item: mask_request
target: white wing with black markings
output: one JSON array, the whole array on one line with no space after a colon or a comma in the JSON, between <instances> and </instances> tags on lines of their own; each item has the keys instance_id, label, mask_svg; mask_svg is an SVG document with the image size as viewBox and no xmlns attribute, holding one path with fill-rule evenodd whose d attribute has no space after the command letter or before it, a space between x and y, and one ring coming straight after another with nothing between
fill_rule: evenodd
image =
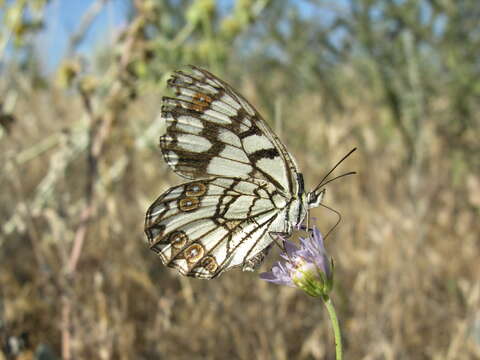
<instances>
[{"instance_id":1,"label":"white wing with black markings","mask_svg":"<svg viewBox=\"0 0 480 360\"><path fill-rule=\"evenodd\" d=\"M176 71L168 82L168 86L174 89L176 97L163 97L162 118L166 123L166 133L160 137L160 146L165 160L178 175L194 181L171 188L159 197L147 211L145 229L151 249L158 253L164 264L177 269L181 274L201 278L212 278L233 267L241 266L245 269L254 268L260 263L273 240L270 233L290 233L293 227L303 222L307 209L302 176L298 171L294 159L254 108L230 86L207 71L193 66L190 72Z\"/></svg>"},{"instance_id":2,"label":"white wing with black markings","mask_svg":"<svg viewBox=\"0 0 480 360\"><path fill-rule=\"evenodd\" d=\"M147 214L146 229L151 249L158 253L165 265L178 269L181 274L202 278L213 278L228 268L242 266L250 261L270 244L272 240L267 234L272 231L284 232L284 212L289 199L281 195L272 184L266 181L254 179L244 180L238 178L216 177L210 179L198 180L173 187L159 197L149 209Z\"/></svg>"}]
</instances>

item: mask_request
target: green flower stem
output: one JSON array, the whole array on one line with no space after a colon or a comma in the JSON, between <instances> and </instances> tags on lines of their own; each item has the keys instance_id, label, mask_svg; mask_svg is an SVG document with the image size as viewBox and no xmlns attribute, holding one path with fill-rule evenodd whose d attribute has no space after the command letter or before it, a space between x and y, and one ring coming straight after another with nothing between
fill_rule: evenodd
<instances>
[{"instance_id":1,"label":"green flower stem","mask_svg":"<svg viewBox=\"0 0 480 360\"><path fill-rule=\"evenodd\" d=\"M336 360L340 360L343 358L343 354L341 334L340 328L338 320L335 309L331 300L328 295L324 295L323 298L326 308L327 308L330 319L334 333L336 352Z\"/></svg>"}]
</instances>

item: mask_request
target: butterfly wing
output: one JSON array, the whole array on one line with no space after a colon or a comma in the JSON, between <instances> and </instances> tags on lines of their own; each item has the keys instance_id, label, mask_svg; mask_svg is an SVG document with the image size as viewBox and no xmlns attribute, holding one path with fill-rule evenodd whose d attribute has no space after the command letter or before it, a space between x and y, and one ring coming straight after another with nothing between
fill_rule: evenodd
<instances>
[{"instance_id":1,"label":"butterfly wing","mask_svg":"<svg viewBox=\"0 0 480 360\"><path fill-rule=\"evenodd\" d=\"M266 181L254 179L243 180L238 178L216 177L209 179L197 180L173 187L158 198L147 211L145 229L151 249L158 253L163 263L178 270L181 274L201 278L210 279L233 267L240 266L249 267L258 263L257 257L273 240L266 233L284 228L284 213L289 199L281 195L273 185Z\"/></svg>"},{"instance_id":2,"label":"butterfly wing","mask_svg":"<svg viewBox=\"0 0 480 360\"><path fill-rule=\"evenodd\" d=\"M166 162L180 175L189 179L206 178L213 176L221 176L264 179L270 182L278 189L286 194L298 194L298 171L294 160L277 137L255 109L239 94L230 86L207 71L193 66L190 74L180 71L175 72L168 82L169 87L175 89L176 98L163 97L162 117L166 122L166 132L160 139L160 146Z\"/></svg>"}]
</instances>

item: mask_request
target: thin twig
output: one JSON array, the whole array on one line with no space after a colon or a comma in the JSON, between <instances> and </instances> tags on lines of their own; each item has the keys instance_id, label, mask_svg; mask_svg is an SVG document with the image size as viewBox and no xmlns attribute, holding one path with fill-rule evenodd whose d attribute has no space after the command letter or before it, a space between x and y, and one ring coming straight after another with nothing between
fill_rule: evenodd
<instances>
[{"instance_id":1,"label":"thin twig","mask_svg":"<svg viewBox=\"0 0 480 360\"><path fill-rule=\"evenodd\" d=\"M120 96L125 87L123 79L126 69L131 59L142 21L137 18L128 29L124 42L125 47L121 58L113 75L114 80L107 95L102 102L108 107L95 112L90 95L81 90L82 102L89 119L89 127L87 153L87 168L85 194L85 204L80 216L80 222L75 232L72 249L67 260L64 286L62 298L62 358L66 360L72 359L72 352L71 348L72 338L71 318L74 311L73 300L74 293L70 289L75 277L75 273L84 245L89 225L95 213L97 202L97 195L95 190L99 174L99 165L104 145L110 133L114 121L117 117L117 112L123 107L119 106L118 97L123 101L127 101Z\"/></svg>"},{"instance_id":2,"label":"thin twig","mask_svg":"<svg viewBox=\"0 0 480 360\"><path fill-rule=\"evenodd\" d=\"M80 223L75 233L74 237L73 246L67 261L65 279L62 300L62 359L69 360L72 358L71 345L71 334L72 332L71 325L72 296L69 285L73 282L75 272L82 250L88 228L88 224L91 220L95 209L95 194L94 189L98 174L98 158L100 153L93 153L93 145L96 141L98 134L96 130L96 121L90 99L84 92L81 93L84 106L89 119L89 132L87 150L87 171L85 193L86 202L80 217Z\"/></svg>"},{"instance_id":3,"label":"thin twig","mask_svg":"<svg viewBox=\"0 0 480 360\"><path fill-rule=\"evenodd\" d=\"M83 16L76 31L72 35L69 40L68 48L67 53L67 57L71 57L74 53L79 44L81 43L92 24L103 8L109 0L98 0L92 3L86 11Z\"/></svg>"}]
</instances>

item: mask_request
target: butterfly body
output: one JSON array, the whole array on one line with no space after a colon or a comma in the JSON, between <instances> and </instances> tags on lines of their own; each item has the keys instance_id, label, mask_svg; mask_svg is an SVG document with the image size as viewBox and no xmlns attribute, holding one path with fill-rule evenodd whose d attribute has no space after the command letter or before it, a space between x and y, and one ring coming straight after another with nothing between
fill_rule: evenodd
<instances>
[{"instance_id":1,"label":"butterfly body","mask_svg":"<svg viewBox=\"0 0 480 360\"><path fill-rule=\"evenodd\" d=\"M156 200L147 211L145 229L151 249L157 252L165 265L175 268L183 275L209 279L217 276L229 269L240 266L247 270L255 268L263 259L273 241L272 234L289 234L302 223L309 209L320 204L323 192L305 193L303 179L292 156L266 123L248 102L227 84L207 71L192 66L191 73L176 71L167 84L176 91L176 97L163 97L162 118L166 124L166 133L160 137L160 145L165 161L176 173L190 181L169 189Z\"/></svg>"}]
</instances>

